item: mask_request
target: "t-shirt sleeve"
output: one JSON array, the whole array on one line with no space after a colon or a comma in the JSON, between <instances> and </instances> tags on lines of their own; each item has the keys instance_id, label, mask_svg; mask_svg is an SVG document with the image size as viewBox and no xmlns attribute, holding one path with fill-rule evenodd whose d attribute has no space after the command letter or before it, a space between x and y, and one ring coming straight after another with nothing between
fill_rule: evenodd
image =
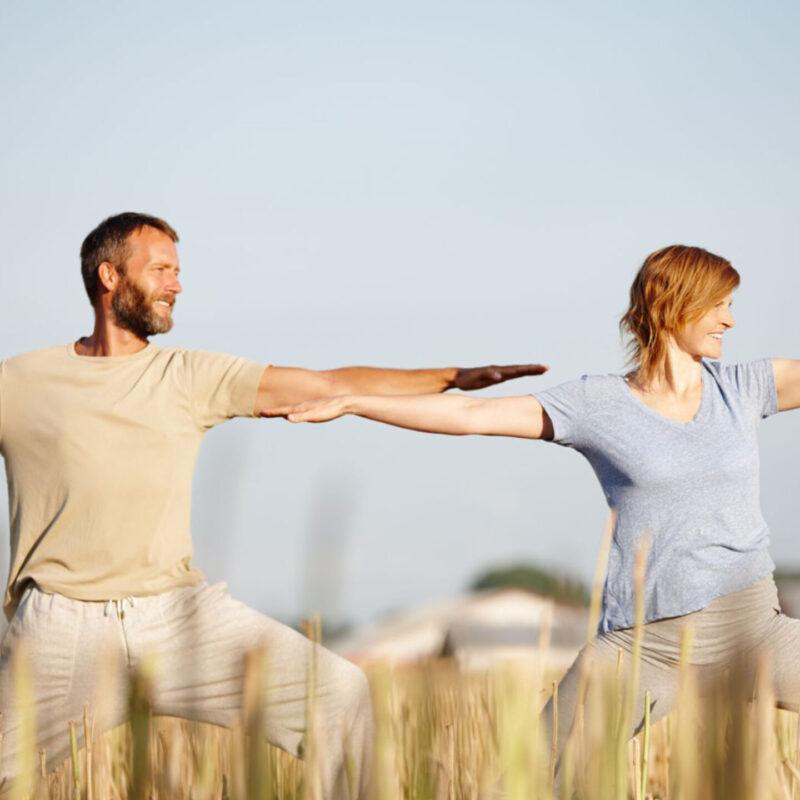
<instances>
[{"instance_id":1,"label":"t-shirt sleeve","mask_svg":"<svg viewBox=\"0 0 800 800\"><path fill-rule=\"evenodd\" d=\"M184 355L188 393L193 417L198 426L207 429L232 417L254 417L258 388L265 366L259 363L231 355L201 351L186 351Z\"/></svg>"},{"instance_id":2,"label":"t-shirt sleeve","mask_svg":"<svg viewBox=\"0 0 800 800\"><path fill-rule=\"evenodd\" d=\"M746 410L756 419L770 416L778 412L777 397L773 367L771 359L766 358L757 360L721 366L729 381L733 386Z\"/></svg>"},{"instance_id":3,"label":"t-shirt sleeve","mask_svg":"<svg viewBox=\"0 0 800 800\"><path fill-rule=\"evenodd\" d=\"M558 444L579 449L584 442L585 423L587 412L587 405L586 394L587 384L586 375L580 379L567 382L532 394L538 400L551 419L554 431L554 436L552 441Z\"/></svg>"}]
</instances>

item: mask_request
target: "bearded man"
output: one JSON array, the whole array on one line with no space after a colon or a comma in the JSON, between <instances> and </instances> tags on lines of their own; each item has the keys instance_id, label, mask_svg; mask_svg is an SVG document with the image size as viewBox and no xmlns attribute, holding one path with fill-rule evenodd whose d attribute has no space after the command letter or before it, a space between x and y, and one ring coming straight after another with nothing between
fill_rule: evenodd
<instances>
[{"instance_id":1,"label":"bearded man","mask_svg":"<svg viewBox=\"0 0 800 800\"><path fill-rule=\"evenodd\" d=\"M0 650L0 701L4 790L21 767L23 717L11 667L16 652L24 651L32 685L37 746L54 765L68 753L68 721L80 719L85 703L92 706L96 731L112 727L126 720L125 678L151 654L158 654L151 690L152 712L230 726L241 717L244 655L255 646L267 652L264 734L268 742L301 756L307 718L308 667L314 660L317 684L315 736L321 736L319 781L324 798L366 796L373 722L366 679L359 669L281 624L231 598L223 584L209 585L191 562L190 510L192 474L204 432L231 417L256 417L269 408L345 394L420 394L453 388L474 389L546 370L540 365L459 369L397 370L357 367L320 371L271 366L228 355L152 345L149 337L172 329L174 304L181 289L176 232L163 219L129 212L107 218L85 238L81 250L82 278L95 315L93 333L74 342L21 355L0 363L0 446L8 476L12 563L3 607L10 624ZM95 703L99 685L116 686Z\"/></svg>"}]
</instances>

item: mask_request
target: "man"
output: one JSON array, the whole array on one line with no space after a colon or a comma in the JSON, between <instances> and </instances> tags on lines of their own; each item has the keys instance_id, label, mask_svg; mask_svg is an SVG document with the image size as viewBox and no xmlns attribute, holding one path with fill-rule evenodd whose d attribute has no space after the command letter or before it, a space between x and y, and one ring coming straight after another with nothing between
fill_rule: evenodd
<instances>
[{"instance_id":1,"label":"man","mask_svg":"<svg viewBox=\"0 0 800 800\"><path fill-rule=\"evenodd\" d=\"M230 726L240 719L244 653L259 645L268 657L264 736L272 743L299 756L306 725L307 669L313 656L316 674L317 733L322 741L320 779L323 797L364 796L370 758L371 712L365 676L357 668L282 625L230 598L223 584L210 586L191 564L190 511L192 472L204 432L235 415L253 417L270 408L311 399L354 393L411 394L486 387L510 378L543 373L542 365L458 369L396 370L356 367L321 372L263 365L228 355L153 346L148 338L171 330L174 304L181 289L176 233L163 219L127 212L106 219L86 237L81 249L82 277L95 314L93 334L72 343L18 356L0 364L0 446L8 475L12 564L3 608L11 622L0 653L0 701L5 789L19 767L23 741L19 698L12 683L14 654L23 649L33 688L37 743L53 765L67 755L69 721L80 718L85 703L91 703L98 732L125 721L125 693L111 690L95 705L96 686L112 677L116 686L151 653L158 654L151 698L154 712Z\"/></svg>"}]
</instances>

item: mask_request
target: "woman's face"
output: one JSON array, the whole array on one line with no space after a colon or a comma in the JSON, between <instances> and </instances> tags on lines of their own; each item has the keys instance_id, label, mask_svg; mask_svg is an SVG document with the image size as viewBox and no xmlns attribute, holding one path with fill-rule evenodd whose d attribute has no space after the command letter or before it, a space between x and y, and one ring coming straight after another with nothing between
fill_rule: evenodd
<instances>
[{"instance_id":1,"label":"woman's face","mask_svg":"<svg viewBox=\"0 0 800 800\"><path fill-rule=\"evenodd\" d=\"M722 342L725 332L736 324L732 314L731 307L733 298L731 293L706 312L701 318L685 325L674 337L677 345L683 350L694 357L720 358L722 351Z\"/></svg>"}]
</instances>

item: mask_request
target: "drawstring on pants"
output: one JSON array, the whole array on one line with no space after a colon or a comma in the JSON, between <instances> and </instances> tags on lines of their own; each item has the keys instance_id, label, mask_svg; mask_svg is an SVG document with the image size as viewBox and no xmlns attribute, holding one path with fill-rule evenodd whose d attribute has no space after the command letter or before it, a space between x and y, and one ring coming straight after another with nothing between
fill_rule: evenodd
<instances>
[{"instance_id":1,"label":"drawstring on pants","mask_svg":"<svg viewBox=\"0 0 800 800\"><path fill-rule=\"evenodd\" d=\"M123 620L125 615L124 608L126 601L132 609L134 606L134 600L132 596L125 596L124 598L105 601L104 612L104 616L109 616L109 611L113 609L118 619Z\"/></svg>"}]
</instances>

